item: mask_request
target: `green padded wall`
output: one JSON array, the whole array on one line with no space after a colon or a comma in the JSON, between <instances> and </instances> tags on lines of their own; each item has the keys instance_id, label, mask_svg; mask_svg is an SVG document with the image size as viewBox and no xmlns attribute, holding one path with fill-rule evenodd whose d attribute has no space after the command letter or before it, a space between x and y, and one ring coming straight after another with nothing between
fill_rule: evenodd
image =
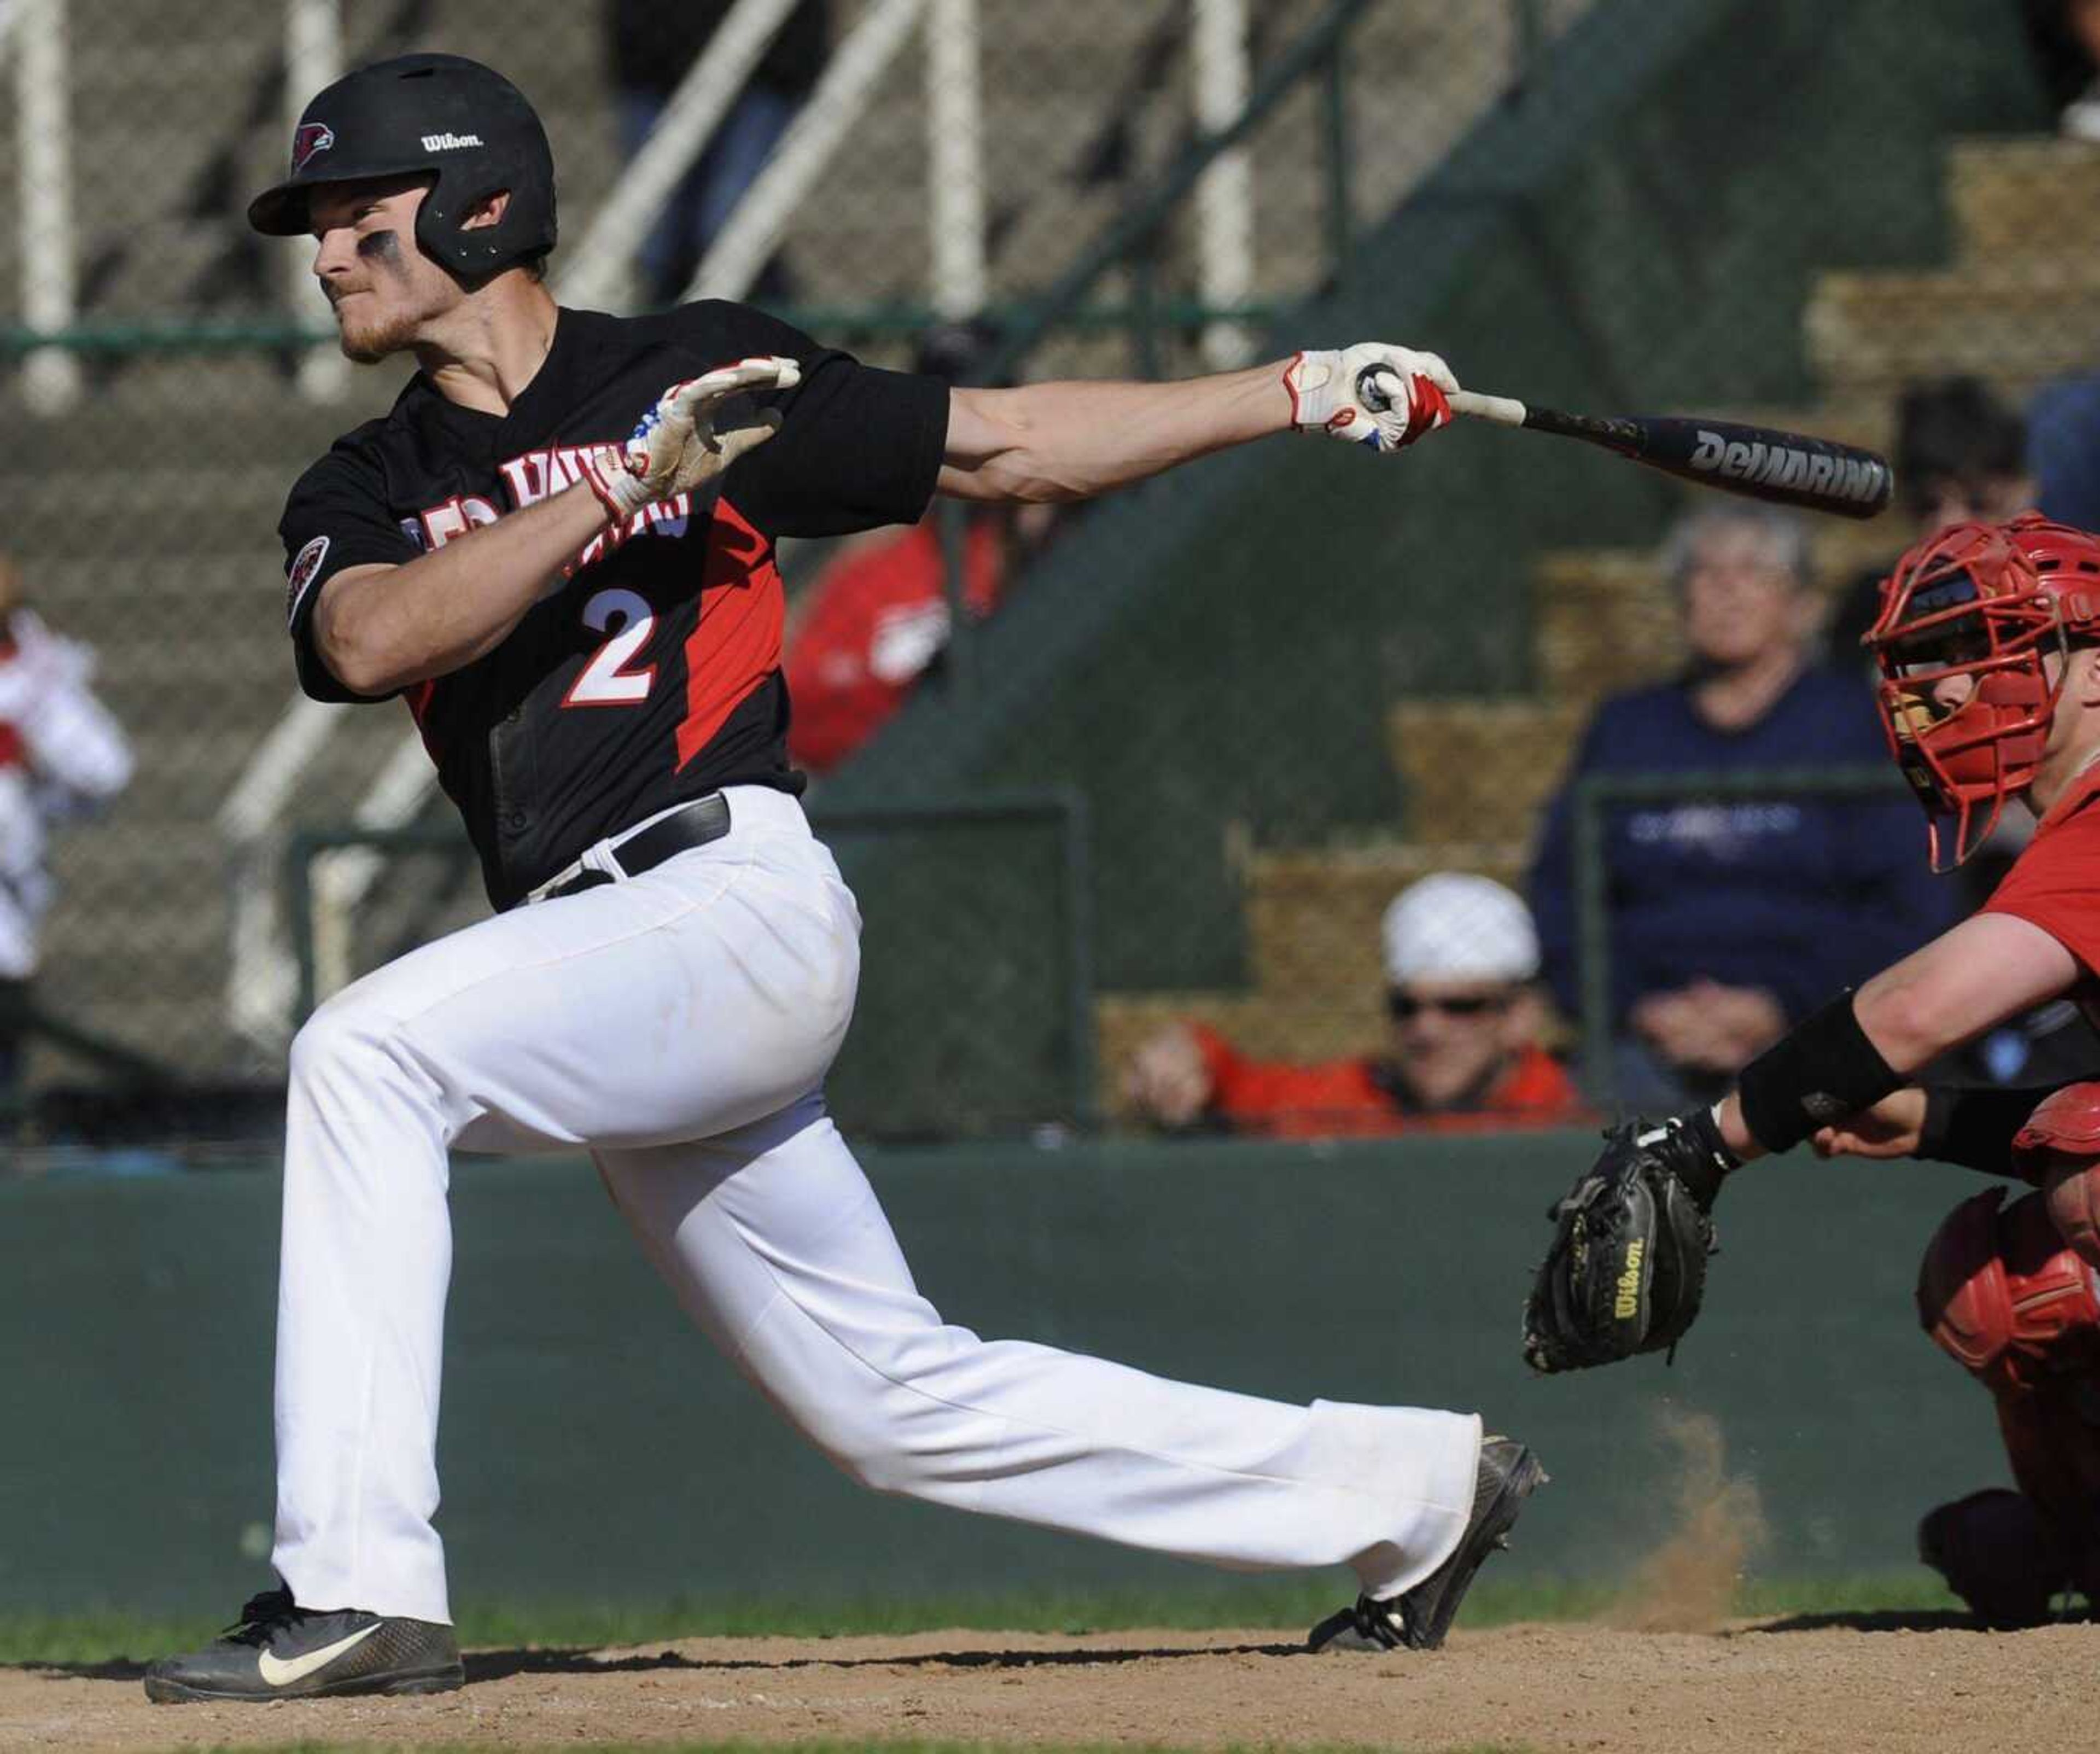
<instances>
[{"instance_id":1,"label":"green padded wall","mask_svg":"<svg viewBox=\"0 0 2100 1754\"><path fill-rule=\"evenodd\" d=\"M949 1318L989 1335L1031 1337L1255 1394L1473 1407L1538 1445L1554 1473L1502 1575L1616 1577L1674 1479L1655 1422L1665 1407L1710 1412L1765 1499L1774 1535L1763 1566L1780 1573L1887 1571L1909 1563L1913 1521L1930 1504L2003 1476L1987 1398L1917 1332L1908 1298L1918 1253L1940 1214L1978 1178L1932 1166L1760 1165L1728 1192L1709 1309L1670 1369L1657 1359L1575 1378L1531 1380L1515 1358L1516 1318L1549 1202L1595 1149L1594 1137L1565 1134L1330 1147L1142 1146L871 1153L869 1163L924 1288ZM443 1517L459 1600L931 1595L1208 1580L1198 1568L863 1493L831 1470L684 1324L580 1162L461 1163L452 1186L457 1253L447 1351ZM145 1181L9 1183L0 1196L0 1610L218 1610L258 1586L271 1504L269 1406L278 1178L261 1172Z\"/></svg>"}]
</instances>

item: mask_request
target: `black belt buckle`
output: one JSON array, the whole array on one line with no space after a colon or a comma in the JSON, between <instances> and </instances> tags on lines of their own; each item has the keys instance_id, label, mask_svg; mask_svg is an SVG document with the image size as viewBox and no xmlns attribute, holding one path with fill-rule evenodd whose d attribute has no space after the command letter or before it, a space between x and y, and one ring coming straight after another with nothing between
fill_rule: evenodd
<instances>
[{"instance_id":1,"label":"black belt buckle","mask_svg":"<svg viewBox=\"0 0 2100 1754\"><path fill-rule=\"evenodd\" d=\"M638 877L677 854L721 838L730 829L730 814L726 798L719 793L710 794L667 815L615 846L611 857L627 877ZM545 899L560 899L614 881L609 874L598 870L586 870L545 893Z\"/></svg>"}]
</instances>

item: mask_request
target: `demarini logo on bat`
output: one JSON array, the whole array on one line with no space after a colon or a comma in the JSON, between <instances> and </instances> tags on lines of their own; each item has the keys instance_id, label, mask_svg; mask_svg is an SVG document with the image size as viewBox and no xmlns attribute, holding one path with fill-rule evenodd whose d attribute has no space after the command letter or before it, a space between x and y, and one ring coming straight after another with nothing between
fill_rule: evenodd
<instances>
[{"instance_id":1,"label":"demarini logo on bat","mask_svg":"<svg viewBox=\"0 0 2100 1754\"><path fill-rule=\"evenodd\" d=\"M1867 503L1879 500L1886 491L1886 466L1876 459L1833 456L1762 441L1725 439L1719 434L1701 428L1688 466L1700 471L1770 487L1798 488L1806 492Z\"/></svg>"}]
</instances>

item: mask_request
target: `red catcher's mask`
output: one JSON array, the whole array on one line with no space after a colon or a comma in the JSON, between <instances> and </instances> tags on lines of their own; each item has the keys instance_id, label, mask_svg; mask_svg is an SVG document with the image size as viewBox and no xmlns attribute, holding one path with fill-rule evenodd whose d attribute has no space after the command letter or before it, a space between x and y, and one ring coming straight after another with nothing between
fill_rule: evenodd
<instances>
[{"instance_id":1,"label":"red catcher's mask","mask_svg":"<svg viewBox=\"0 0 2100 1754\"><path fill-rule=\"evenodd\" d=\"M1911 548L1882 583L1881 613L1864 641L1879 665L1878 705L1896 761L1929 814L1932 868L1948 871L1972 855L1996 826L2007 798L2021 795L2036 777L2063 678L2061 664L2052 682L2044 660L2051 652L2065 658L2071 639L2100 634L2100 538L2029 512L2001 524L1966 523L1950 526Z\"/></svg>"}]
</instances>

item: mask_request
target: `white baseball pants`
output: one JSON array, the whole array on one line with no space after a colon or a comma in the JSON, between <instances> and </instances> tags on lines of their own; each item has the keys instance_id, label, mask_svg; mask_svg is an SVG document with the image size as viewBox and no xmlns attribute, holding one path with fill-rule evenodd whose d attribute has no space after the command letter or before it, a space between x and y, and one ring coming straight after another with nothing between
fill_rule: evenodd
<instances>
[{"instance_id":1,"label":"white baseball pants","mask_svg":"<svg viewBox=\"0 0 2100 1754\"><path fill-rule=\"evenodd\" d=\"M300 1032L291 1053L276 1390L279 1497L274 1563L301 1606L449 1620L435 1459L449 1247L448 1150L589 1149L640 1244L695 1321L784 1415L854 1478L879 1489L1243 1570L1352 1565L1372 1594L1390 1594L1423 1578L1453 1550L1470 1513L1480 1427L1472 1416L1326 1402L1297 1407L1166 1381L1114 1364L946 1325L915 1286L875 1195L823 1108L820 1085L848 1027L858 970L856 905L793 798L762 788L735 788L729 834L639 876L491 918L404 957L331 999Z\"/></svg>"}]
</instances>

